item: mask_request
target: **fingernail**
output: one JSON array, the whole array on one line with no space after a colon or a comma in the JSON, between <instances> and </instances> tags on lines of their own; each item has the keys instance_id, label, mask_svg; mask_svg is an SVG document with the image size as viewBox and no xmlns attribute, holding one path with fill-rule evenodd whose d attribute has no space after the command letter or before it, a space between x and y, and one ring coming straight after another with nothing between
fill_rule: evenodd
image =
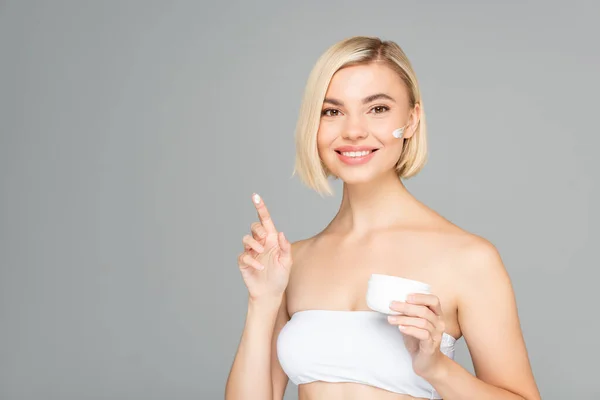
<instances>
[{"instance_id":1,"label":"fingernail","mask_svg":"<svg viewBox=\"0 0 600 400\"><path fill-rule=\"evenodd\" d=\"M395 301L391 301L389 304L389 306L390 308L394 306L395 306Z\"/></svg>"},{"instance_id":2,"label":"fingernail","mask_svg":"<svg viewBox=\"0 0 600 400\"><path fill-rule=\"evenodd\" d=\"M258 194L254 194L253 196L253 200L255 204L259 204L260 202L260 196Z\"/></svg>"},{"instance_id":3,"label":"fingernail","mask_svg":"<svg viewBox=\"0 0 600 400\"><path fill-rule=\"evenodd\" d=\"M399 330L405 330L406 328L406 326L402 325L398 325Z\"/></svg>"},{"instance_id":4,"label":"fingernail","mask_svg":"<svg viewBox=\"0 0 600 400\"><path fill-rule=\"evenodd\" d=\"M261 265L257 268L262 271L263 270L265 269L265 266L263 265Z\"/></svg>"},{"instance_id":5,"label":"fingernail","mask_svg":"<svg viewBox=\"0 0 600 400\"><path fill-rule=\"evenodd\" d=\"M397 321L397 318L394 316L388 316L388 322L393 323Z\"/></svg>"}]
</instances>

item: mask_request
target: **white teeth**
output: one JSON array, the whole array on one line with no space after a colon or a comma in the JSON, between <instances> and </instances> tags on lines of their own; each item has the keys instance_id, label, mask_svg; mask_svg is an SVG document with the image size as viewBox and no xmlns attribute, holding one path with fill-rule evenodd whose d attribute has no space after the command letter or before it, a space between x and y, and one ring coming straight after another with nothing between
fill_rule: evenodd
<instances>
[{"instance_id":1,"label":"white teeth","mask_svg":"<svg viewBox=\"0 0 600 400\"><path fill-rule=\"evenodd\" d=\"M354 157L361 157L367 155L373 151L368 150L370 151L354 152L342 152L341 154L345 156Z\"/></svg>"}]
</instances>

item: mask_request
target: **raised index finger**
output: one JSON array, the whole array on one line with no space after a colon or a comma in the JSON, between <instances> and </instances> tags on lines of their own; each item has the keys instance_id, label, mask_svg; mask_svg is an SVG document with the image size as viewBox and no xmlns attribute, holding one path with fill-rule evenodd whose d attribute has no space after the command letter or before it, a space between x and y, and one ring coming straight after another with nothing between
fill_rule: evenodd
<instances>
[{"instance_id":1,"label":"raised index finger","mask_svg":"<svg viewBox=\"0 0 600 400\"><path fill-rule=\"evenodd\" d=\"M259 195L255 193L253 196L253 202L255 206L258 213L259 218L261 222L268 234L276 233L277 232L274 225L266 206L263 201Z\"/></svg>"}]
</instances>

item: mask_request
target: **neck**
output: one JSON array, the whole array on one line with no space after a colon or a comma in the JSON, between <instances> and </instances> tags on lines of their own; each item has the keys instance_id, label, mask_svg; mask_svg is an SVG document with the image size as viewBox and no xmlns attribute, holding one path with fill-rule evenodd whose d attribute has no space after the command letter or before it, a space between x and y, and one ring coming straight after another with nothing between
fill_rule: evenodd
<instances>
[{"instance_id":1,"label":"neck","mask_svg":"<svg viewBox=\"0 0 600 400\"><path fill-rule=\"evenodd\" d=\"M330 225L335 231L339 230L351 235L363 236L376 230L388 228L399 223L406 223L415 218L420 209L418 201L408 191L394 170L389 173L369 182L354 184L343 183L343 196L339 211Z\"/></svg>"}]
</instances>

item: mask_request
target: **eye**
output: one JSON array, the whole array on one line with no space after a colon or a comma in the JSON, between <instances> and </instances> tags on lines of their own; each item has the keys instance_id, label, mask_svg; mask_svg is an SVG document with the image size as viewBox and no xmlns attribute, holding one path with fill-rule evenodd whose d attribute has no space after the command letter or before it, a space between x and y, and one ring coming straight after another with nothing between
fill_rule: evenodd
<instances>
[{"instance_id":1,"label":"eye","mask_svg":"<svg viewBox=\"0 0 600 400\"><path fill-rule=\"evenodd\" d=\"M333 114L333 115L330 113L339 113L339 110L329 108L322 111L321 115L324 116L334 116L338 114Z\"/></svg>"},{"instance_id":2,"label":"eye","mask_svg":"<svg viewBox=\"0 0 600 400\"><path fill-rule=\"evenodd\" d=\"M389 107L380 105L381 106L376 106L371 109L374 110L382 110L384 111L376 112L374 113L376 114L380 114L384 112L389 110Z\"/></svg>"}]
</instances>

